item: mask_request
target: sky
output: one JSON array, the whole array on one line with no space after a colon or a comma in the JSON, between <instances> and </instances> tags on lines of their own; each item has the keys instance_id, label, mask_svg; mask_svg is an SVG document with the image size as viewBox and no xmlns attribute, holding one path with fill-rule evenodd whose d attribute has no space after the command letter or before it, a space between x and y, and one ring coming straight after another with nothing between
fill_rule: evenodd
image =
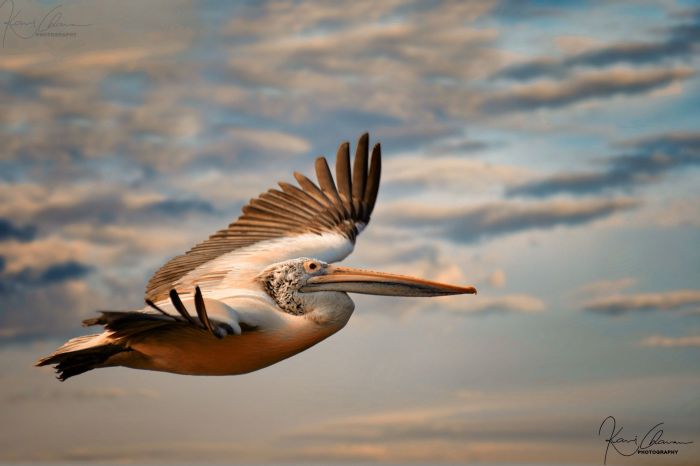
<instances>
[{"instance_id":1,"label":"sky","mask_svg":"<svg viewBox=\"0 0 700 466\"><path fill-rule=\"evenodd\" d=\"M606 444L599 425L610 415L630 438L663 421L666 440L691 441L671 457L608 455L608 464L692 465L700 458L700 141L700 6L686 1L622 1L327 2L105 1L0 1L0 450L0 463L299 463L602 464ZM479 287L479 295L423 299L353 296L357 310L344 330L297 356L257 372L233 377L191 377L119 368L95 370L60 384L49 369L31 365L71 336L87 333L79 323L101 309L129 310L142 307L145 284L157 267L232 221L249 199L299 171L311 176L317 155L333 157L340 141L354 142L365 131L382 144L384 163L377 208L346 264Z\"/></svg>"}]
</instances>

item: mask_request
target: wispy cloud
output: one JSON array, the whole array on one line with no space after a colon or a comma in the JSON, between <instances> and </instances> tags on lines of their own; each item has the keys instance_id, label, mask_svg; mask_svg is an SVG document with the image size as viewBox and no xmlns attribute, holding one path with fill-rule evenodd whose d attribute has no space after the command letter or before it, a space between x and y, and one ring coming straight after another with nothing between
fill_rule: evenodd
<instances>
[{"instance_id":1,"label":"wispy cloud","mask_svg":"<svg viewBox=\"0 0 700 466\"><path fill-rule=\"evenodd\" d=\"M618 392L627 394L627 409L646 403L645 395L657 389L688 393L669 380L665 381L658 378L616 380L572 386L558 386L532 391L519 389L515 392L500 390L488 393L470 390L457 392L454 400L438 404L418 406L354 415L299 429L286 435L293 441L307 444L297 454L300 458L331 461L352 460L399 462L411 460L465 462L477 457L483 462L523 462L542 463L567 457L571 462L590 457L590 448L575 449L581 435L581 425L587 423L594 427L603 419L594 413L611 408L607 404ZM555 405L567 410L566 420L560 417L555 420L550 414ZM698 385L697 377L680 377L691 385ZM590 401L577 407L574 401L582 399ZM689 428L685 435L692 435L695 429ZM552 439L562 450L551 446ZM541 448L546 442L550 447Z\"/></svg>"},{"instance_id":2,"label":"wispy cloud","mask_svg":"<svg viewBox=\"0 0 700 466\"><path fill-rule=\"evenodd\" d=\"M83 279L73 279L20 290L14 290L10 293L3 293L3 311L0 315L0 345L14 342L31 341L53 337L74 335L79 325L80 320L96 309L114 307L109 302L104 291L90 286Z\"/></svg>"},{"instance_id":3,"label":"wispy cloud","mask_svg":"<svg viewBox=\"0 0 700 466\"><path fill-rule=\"evenodd\" d=\"M48 206L37 212L35 219L45 224L64 225L89 221L101 224L112 224L125 223L132 224L150 222L157 220L180 219L189 214L210 215L218 212L212 204L205 200L193 198L162 198L138 200L134 199L122 199L116 196L97 196L90 198L76 199L73 202Z\"/></svg>"},{"instance_id":4,"label":"wispy cloud","mask_svg":"<svg viewBox=\"0 0 700 466\"><path fill-rule=\"evenodd\" d=\"M643 94L689 78L694 74L692 68L684 67L636 70L620 68L598 71L582 72L563 81L546 81L517 86L494 94L483 99L480 107L483 112L496 115L509 112L528 111L544 108L558 108L595 99L609 98L613 96Z\"/></svg>"},{"instance_id":5,"label":"wispy cloud","mask_svg":"<svg viewBox=\"0 0 700 466\"><path fill-rule=\"evenodd\" d=\"M487 283L491 286L497 288L503 288L506 283L506 274L504 270L500 269L497 269L489 275L487 279Z\"/></svg>"},{"instance_id":6,"label":"wispy cloud","mask_svg":"<svg viewBox=\"0 0 700 466\"><path fill-rule=\"evenodd\" d=\"M15 292L23 289L50 285L68 280L81 279L90 272L92 268L85 264L75 261L69 261L52 264L42 270L36 270L29 268L25 268L20 271L12 273L5 272L5 259L0 255L0 294Z\"/></svg>"},{"instance_id":7,"label":"wispy cloud","mask_svg":"<svg viewBox=\"0 0 700 466\"><path fill-rule=\"evenodd\" d=\"M612 189L630 188L661 180L666 173L675 170L700 165L700 134L696 132L688 133L672 133L630 142L624 144L629 153L609 158L606 167L599 171L563 173L510 188L507 193L511 196L524 195L542 197L561 193L584 194L597 193Z\"/></svg>"},{"instance_id":8,"label":"wispy cloud","mask_svg":"<svg viewBox=\"0 0 700 466\"><path fill-rule=\"evenodd\" d=\"M632 277L625 277L625 278L606 280L602 280L585 284L578 288L577 293L583 296L588 295L592 295L596 296L607 295L618 293L633 286L637 283L637 279Z\"/></svg>"},{"instance_id":9,"label":"wispy cloud","mask_svg":"<svg viewBox=\"0 0 700 466\"><path fill-rule=\"evenodd\" d=\"M10 394L5 400L11 403L54 402L83 402L132 398L140 398L155 399L159 397L159 392L151 389L128 389L121 387L101 387L75 388L61 387L61 389L52 389L30 390Z\"/></svg>"},{"instance_id":10,"label":"wispy cloud","mask_svg":"<svg viewBox=\"0 0 700 466\"><path fill-rule=\"evenodd\" d=\"M456 135L456 127L442 115L463 115L474 93L460 83L482 77L497 67L499 52L491 46L497 40L499 31L493 28L475 27L472 22L488 13L496 2L459 3L441 2L432 8L387 1L380 6L365 2L340 10L334 6L305 1L279 5L262 4L242 10L228 25L227 32L230 37L243 39L230 54L226 69L244 91L237 101L238 108L252 109L268 118L297 124L312 121L318 124L329 118L337 125L355 128L370 124L383 141L407 146L437 135ZM318 139L325 142L325 135L316 133Z\"/></svg>"},{"instance_id":11,"label":"wispy cloud","mask_svg":"<svg viewBox=\"0 0 700 466\"><path fill-rule=\"evenodd\" d=\"M625 295L615 295L596 299L586 302L583 307L585 310L602 314L613 315L618 315L643 311L659 310L662 311L678 311L696 308L700 307L700 290L685 289L654 293L644 293Z\"/></svg>"},{"instance_id":12,"label":"wispy cloud","mask_svg":"<svg viewBox=\"0 0 700 466\"><path fill-rule=\"evenodd\" d=\"M273 130L265 130L249 128L237 128L230 131L231 135L234 140L236 145L245 150L250 150L257 153L288 154L303 154L309 151L311 147L308 141L303 138L285 132Z\"/></svg>"},{"instance_id":13,"label":"wispy cloud","mask_svg":"<svg viewBox=\"0 0 700 466\"><path fill-rule=\"evenodd\" d=\"M471 154L483 151L493 146L489 142L462 137L462 138L449 139L441 141L428 148L431 153L444 154Z\"/></svg>"},{"instance_id":14,"label":"wispy cloud","mask_svg":"<svg viewBox=\"0 0 700 466\"><path fill-rule=\"evenodd\" d=\"M431 306L431 309L439 310L443 309L456 314L471 315L522 313L528 314L533 313L539 313L545 310L546 306L542 299L532 295L524 294L516 294L496 296L488 296L483 293L467 301L463 299L445 299L441 301L439 309Z\"/></svg>"},{"instance_id":15,"label":"wispy cloud","mask_svg":"<svg viewBox=\"0 0 700 466\"><path fill-rule=\"evenodd\" d=\"M686 15L686 19L667 29L662 37L655 41L645 41L616 43L573 54L557 60L547 59L539 59L511 65L497 72L493 77L520 80L529 80L547 76L561 78L565 77L578 67L597 68L619 64L644 65L663 63L673 60L690 58L700 41L700 11L697 10Z\"/></svg>"},{"instance_id":16,"label":"wispy cloud","mask_svg":"<svg viewBox=\"0 0 700 466\"><path fill-rule=\"evenodd\" d=\"M36 227L32 225L19 226L14 224L11 220L0 217L0 241L11 239L14 239L20 241L30 241L36 237Z\"/></svg>"},{"instance_id":17,"label":"wispy cloud","mask_svg":"<svg viewBox=\"0 0 700 466\"><path fill-rule=\"evenodd\" d=\"M641 343L642 346L649 347L675 348L696 347L700 347L700 336L672 337L668 337L656 335L652 335L644 339Z\"/></svg>"},{"instance_id":18,"label":"wispy cloud","mask_svg":"<svg viewBox=\"0 0 700 466\"><path fill-rule=\"evenodd\" d=\"M385 162L383 168L383 183L402 185L413 187L428 187L445 189L451 187L456 187L462 192L468 190L480 193L498 191L505 187L518 185L534 177L533 172L529 169L506 164L490 163L483 160L453 156L435 156L429 157L406 156L391 158Z\"/></svg>"},{"instance_id":19,"label":"wispy cloud","mask_svg":"<svg viewBox=\"0 0 700 466\"><path fill-rule=\"evenodd\" d=\"M566 225L571 226L583 224L599 219L636 207L639 202L628 198L611 199L563 200L529 203L504 202L464 208L437 208L418 205L402 206L396 205L386 209L386 215L397 224L427 228L444 237L458 243L469 243L485 238L535 229L545 229Z\"/></svg>"},{"instance_id":20,"label":"wispy cloud","mask_svg":"<svg viewBox=\"0 0 700 466\"><path fill-rule=\"evenodd\" d=\"M142 462L147 463L155 461L160 462L226 462L233 458L247 460L254 460L267 459L268 455L262 448L254 448L231 441L182 441L174 442L165 440L159 441L146 441L116 446L108 443L96 442L96 444L75 446L71 445L65 446L61 449L50 453L33 451L18 457L8 456L10 461L32 460L38 462L54 462L71 463L82 462L97 463L101 462L124 463Z\"/></svg>"}]
</instances>

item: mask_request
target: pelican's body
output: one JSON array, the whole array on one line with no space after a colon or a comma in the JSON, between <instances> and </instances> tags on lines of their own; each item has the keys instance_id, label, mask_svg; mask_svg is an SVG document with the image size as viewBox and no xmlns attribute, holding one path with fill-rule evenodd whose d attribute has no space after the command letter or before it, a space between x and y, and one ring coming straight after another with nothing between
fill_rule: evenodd
<instances>
[{"instance_id":1,"label":"pelican's body","mask_svg":"<svg viewBox=\"0 0 700 466\"><path fill-rule=\"evenodd\" d=\"M347 292L395 296L436 296L477 292L473 287L459 287L403 276L331 265L343 259L353 251L356 237L368 223L378 192L381 163L380 146L375 145L368 168L368 136L363 134L358 143L353 170L350 169L349 144L343 143L338 150L335 182L324 157L316 160L318 186L302 175L294 173L300 187L280 182L281 190L268 190L245 206L241 218L185 253L170 260L150 279L146 294L147 307L136 311L104 312L97 318L84 320L84 326L103 325L103 333L71 339L52 354L40 360L37 365L54 365L60 380L97 368L119 366L192 375L230 375L251 372L273 364L303 351L342 329L353 313L354 305Z\"/></svg>"},{"instance_id":2,"label":"pelican's body","mask_svg":"<svg viewBox=\"0 0 700 466\"><path fill-rule=\"evenodd\" d=\"M255 323L257 328L265 330L244 331L234 337L217 339L195 327L186 327L178 331L176 337L178 344L173 344L173 334L162 332L142 341L135 342L130 346L133 351L120 353L110 361L111 365L119 365L137 369L146 369L192 375L232 375L250 372L266 367L301 352L342 329L348 321L354 309L353 301L344 293L325 292L325 299L320 300L318 308L299 316L282 312L270 298L260 291L260 295L229 300L230 306L224 301L205 300L210 317ZM182 301L188 308L195 309L189 300ZM164 305L163 310L170 310L170 306Z\"/></svg>"}]
</instances>

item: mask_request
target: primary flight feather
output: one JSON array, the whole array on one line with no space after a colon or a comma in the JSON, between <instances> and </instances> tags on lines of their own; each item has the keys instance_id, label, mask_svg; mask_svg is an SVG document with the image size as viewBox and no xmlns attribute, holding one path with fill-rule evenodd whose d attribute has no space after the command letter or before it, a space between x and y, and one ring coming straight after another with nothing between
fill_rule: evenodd
<instances>
[{"instance_id":1,"label":"primary flight feather","mask_svg":"<svg viewBox=\"0 0 700 466\"><path fill-rule=\"evenodd\" d=\"M381 147L376 143L369 158L369 137L365 133L359 139L351 169L349 143L342 143L338 149L334 180L326 159L320 156L315 163L318 185L302 174L294 173L298 186L283 182L249 202L237 220L185 253L170 260L154 274L147 285L144 308L136 311L110 311L83 322L85 326L102 325L103 333L72 338L53 353L37 362L37 366L54 365L60 381L96 368L119 366L194 375L227 375L247 373L270 365L301 352L343 328L354 310L354 305L347 292L394 296L437 296L477 292L473 286L459 287L405 276L330 265L343 259L352 252L357 235L367 226L376 201L381 173Z\"/></svg>"}]
</instances>

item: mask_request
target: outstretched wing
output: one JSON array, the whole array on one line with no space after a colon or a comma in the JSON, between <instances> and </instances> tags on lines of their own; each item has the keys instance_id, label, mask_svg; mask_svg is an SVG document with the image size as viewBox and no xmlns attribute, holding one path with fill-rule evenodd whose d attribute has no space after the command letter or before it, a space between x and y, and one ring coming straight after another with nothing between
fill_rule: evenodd
<instances>
[{"instance_id":1,"label":"outstretched wing","mask_svg":"<svg viewBox=\"0 0 700 466\"><path fill-rule=\"evenodd\" d=\"M235 221L186 253L172 259L157 271L147 285L146 298L154 302L166 300L172 288L187 293L198 285L206 291L221 285L226 280L230 281L241 271L255 269L259 271L266 265L298 257L309 256L328 262L340 261L352 252L356 237L368 223L375 204L379 186L381 167L381 149L379 143L374 146L369 164L369 135L365 134L359 138L352 170L350 166L349 143L342 143L337 151L335 183L325 157L318 157L315 165L318 185L302 174L294 173L299 186L283 182L278 183L281 189L271 189L252 200L242 209L242 215Z\"/></svg>"}]
</instances>

